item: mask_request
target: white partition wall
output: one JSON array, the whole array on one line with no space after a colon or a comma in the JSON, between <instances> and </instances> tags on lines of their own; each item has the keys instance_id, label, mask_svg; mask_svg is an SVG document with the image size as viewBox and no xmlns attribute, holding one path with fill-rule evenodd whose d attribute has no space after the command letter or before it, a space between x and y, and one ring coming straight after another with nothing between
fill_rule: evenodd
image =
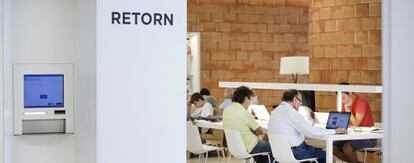
<instances>
[{"instance_id":1,"label":"white partition wall","mask_svg":"<svg viewBox=\"0 0 414 163\"><path fill-rule=\"evenodd\" d=\"M97 163L134 162L185 162L186 140L185 130L186 65L186 0L174 1L166 0L139 1L135 0L97 0L97 116Z\"/></svg>"},{"instance_id":2,"label":"white partition wall","mask_svg":"<svg viewBox=\"0 0 414 163\"><path fill-rule=\"evenodd\" d=\"M77 50L75 53L76 57L75 74L77 74L75 78L75 95L74 99L75 101L74 124L75 129L74 154L74 163L96 163L96 0L75 0L75 13L76 21L75 26L77 45Z\"/></svg>"},{"instance_id":3,"label":"white partition wall","mask_svg":"<svg viewBox=\"0 0 414 163\"><path fill-rule=\"evenodd\" d=\"M3 0L4 4L4 38L3 36L4 46L3 64L4 69L3 73L4 81L4 125L4 162L11 163L54 163L58 162L63 163L74 163L74 139L73 135L37 135L13 136L13 82L12 65L20 63L74 63L75 59L74 57L75 45L73 26L74 4L73 0L45 0L41 2L26 0Z\"/></svg>"},{"instance_id":4,"label":"white partition wall","mask_svg":"<svg viewBox=\"0 0 414 163\"><path fill-rule=\"evenodd\" d=\"M2 12L4 17L4 37L2 37L4 45L2 67L5 71L1 71L4 78L2 86L4 95L4 129L2 135L4 135L4 162L11 163L91 163L96 162L96 156L95 113L96 107L94 107L96 102L94 94L95 81L90 79L95 79L95 43L95 10L94 0L44 0L40 1L24 0L3 0L4 4ZM12 64L31 63L33 64L42 63L50 64L69 63L74 65L74 75L75 83L74 96L75 105L74 110L75 118L74 129L75 134L35 135L13 136L13 98ZM77 157L75 162L75 150ZM78 100L83 97L85 100ZM78 96L81 92L83 96ZM77 63L82 60L81 64Z\"/></svg>"},{"instance_id":5,"label":"white partition wall","mask_svg":"<svg viewBox=\"0 0 414 163\"><path fill-rule=\"evenodd\" d=\"M383 18L382 25L383 29L382 36L383 47L382 51L383 61L383 84L384 88L383 99L383 110L384 140L384 158L383 162L387 163L410 162L414 162L414 158L412 155L412 150L414 146L414 141L413 137L414 133L413 121L414 111L413 102L414 82L413 67L414 57L413 53L414 37L414 21L414 9L413 11L414 1L410 0L403 0L399 1L383 1L382 14Z\"/></svg>"},{"instance_id":6,"label":"white partition wall","mask_svg":"<svg viewBox=\"0 0 414 163\"><path fill-rule=\"evenodd\" d=\"M4 132L3 125L3 116L4 118L3 109L3 49L3 25L3 0L0 0L0 42L0 109L1 107L0 112L0 163L3 163L4 157L4 137L3 130Z\"/></svg>"}]
</instances>

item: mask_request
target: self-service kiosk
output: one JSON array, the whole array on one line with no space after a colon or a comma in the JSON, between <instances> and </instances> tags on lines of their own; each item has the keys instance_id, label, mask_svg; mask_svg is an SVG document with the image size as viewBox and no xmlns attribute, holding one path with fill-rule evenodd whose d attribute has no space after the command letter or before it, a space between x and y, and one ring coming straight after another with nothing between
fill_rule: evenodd
<instances>
[{"instance_id":1,"label":"self-service kiosk","mask_svg":"<svg viewBox=\"0 0 414 163\"><path fill-rule=\"evenodd\" d=\"M73 113L74 107L73 100L74 96L73 93L74 71L73 64L14 64L13 69L14 119L14 135L37 134L64 133L73 133Z\"/></svg>"}]
</instances>

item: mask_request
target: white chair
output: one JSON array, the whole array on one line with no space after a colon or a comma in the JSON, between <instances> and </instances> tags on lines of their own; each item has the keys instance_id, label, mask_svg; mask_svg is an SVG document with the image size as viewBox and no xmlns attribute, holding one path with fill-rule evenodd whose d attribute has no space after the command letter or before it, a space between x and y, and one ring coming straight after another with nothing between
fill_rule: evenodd
<instances>
[{"instance_id":1,"label":"white chair","mask_svg":"<svg viewBox=\"0 0 414 163\"><path fill-rule=\"evenodd\" d=\"M273 157L275 158L274 162L276 161L282 163L297 163L311 161L309 162L314 162L318 163L317 158L313 158L298 160L295 158L292 151L287 138L285 135L281 135L269 134L269 139L272 151Z\"/></svg>"},{"instance_id":2,"label":"white chair","mask_svg":"<svg viewBox=\"0 0 414 163\"><path fill-rule=\"evenodd\" d=\"M198 127L192 124L192 122L187 122L187 151L191 152L192 153L197 154L199 155L198 162L204 160L205 163L207 162L208 154L209 151L217 151L219 158L220 156L219 152L221 151L223 155L223 160L225 157L223 148L219 147L206 145L202 144L199 131L198 132Z\"/></svg>"},{"instance_id":3,"label":"white chair","mask_svg":"<svg viewBox=\"0 0 414 163\"><path fill-rule=\"evenodd\" d=\"M230 162L231 155L233 155L235 158L243 160L246 160L246 162L250 162L251 158L252 160L254 156L267 156L269 161L269 163L271 162L269 152L264 152L252 154L247 153L247 151L244 144L241 136L239 131L235 130L226 130L227 129L224 130L228 148L230 153L228 158L228 162Z\"/></svg>"},{"instance_id":4,"label":"white chair","mask_svg":"<svg viewBox=\"0 0 414 163\"><path fill-rule=\"evenodd\" d=\"M377 145L375 147L369 148L365 148L358 150L364 152L364 163L368 162L367 161L367 156L368 152L381 152L382 150L381 145L382 147L382 143L381 139L378 139L377 141Z\"/></svg>"},{"instance_id":5,"label":"white chair","mask_svg":"<svg viewBox=\"0 0 414 163\"><path fill-rule=\"evenodd\" d=\"M358 150L364 152L364 163L368 162L367 161L367 156L368 152L381 152L382 150L382 141L381 139L377 139L377 145L375 147L369 148L365 148ZM376 128L381 129L382 127L382 123L376 123L378 122L374 123L374 128Z\"/></svg>"}]
</instances>

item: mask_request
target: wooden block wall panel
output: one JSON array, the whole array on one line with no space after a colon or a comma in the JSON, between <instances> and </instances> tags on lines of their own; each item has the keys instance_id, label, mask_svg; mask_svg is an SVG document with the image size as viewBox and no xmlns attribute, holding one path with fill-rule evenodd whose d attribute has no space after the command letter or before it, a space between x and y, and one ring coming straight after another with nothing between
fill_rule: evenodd
<instances>
[{"instance_id":1,"label":"wooden block wall panel","mask_svg":"<svg viewBox=\"0 0 414 163\"><path fill-rule=\"evenodd\" d=\"M311 71L310 80L311 83L317 83L336 84L340 82L348 82L352 84L373 85L381 85L381 72L382 68L381 61L381 1L350 1L312 0L309 11L309 26L310 30L309 34L310 58L311 61L310 66ZM321 110L331 110L336 107L336 104L327 102L336 95L324 95L317 97L322 99L317 100L318 106L321 105ZM370 97L369 104L375 108L374 116L376 121L381 121L381 105L379 104L381 100L381 96Z\"/></svg>"},{"instance_id":2,"label":"wooden block wall panel","mask_svg":"<svg viewBox=\"0 0 414 163\"><path fill-rule=\"evenodd\" d=\"M188 32L201 32L201 86L211 89L213 94L221 103L223 90L217 87L219 81L292 82L291 76L279 74L280 57L287 56L302 55L310 55L310 74L299 76L299 82L310 83L335 84L344 81L354 84L375 85L381 85L381 73L382 69L381 60L381 2L377 0L373 1L347 0L188 0L187 24ZM271 110L271 105L279 104L282 91L254 90L259 96L259 100ZM323 92L317 94L317 101L318 111L329 111L336 107L336 101L335 94ZM371 106L375 107L374 116L376 121L381 120L381 96L368 95Z\"/></svg>"}]
</instances>

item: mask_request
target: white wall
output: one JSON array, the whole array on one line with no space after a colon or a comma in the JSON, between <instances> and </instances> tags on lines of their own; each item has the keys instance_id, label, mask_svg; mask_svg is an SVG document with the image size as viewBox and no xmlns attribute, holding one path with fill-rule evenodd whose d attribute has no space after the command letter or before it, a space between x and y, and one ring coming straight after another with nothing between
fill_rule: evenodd
<instances>
[{"instance_id":1,"label":"white wall","mask_svg":"<svg viewBox=\"0 0 414 163\"><path fill-rule=\"evenodd\" d=\"M76 42L74 38L74 2L71 0L43 0L39 1L27 0L5 0L5 22L4 31L5 35L4 42L4 98L4 120L5 152L5 162L10 163L74 163L74 135L45 135L23 136L13 136L13 130L12 67L13 63L75 63Z\"/></svg>"},{"instance_id":2,"label":"white wall","mask_svg":"<svg viewBox=\"0 0 414 163\"><path fill-rule=\"evenodd\" d=\"M3 163L4 157L4 145L3 140L4 142L3 129L3 119L2 117L4 116L3 111L3 70L3 0L0 0L0 41L0 163Z\"/></svg>"},{"instance_id":3,"label":"white wall","mask_svg":"<svg viewBox=\"0 0 414 163\"><path fill-rule=\"evenodd\" d=\"M76 30L75 36L77 41L78 51L76 53L77 63L76 67L75 91L75 112L74 116L75 126L75 163L96 163L96 5L95 0L74 0L76 12L75 17L77 21L75 28Z\"/></svg>"},{"instance_id":4,"label":"white wall","mask_svg":"<svg viewBox=\"0 0 414 163\"><path fill-rule=\"evenodd\" d=\"M185 162L186 130L185 126L186 68L186 0L156 0L148 1L126 0L97 0L97 159L97 163L131 162ZM111 11L125 11L174 13L174 25L170 27L135 25L111 25Z\"/></svg>"},{"instance_id":5,"label":"white wall","mask_svg":"<svg viewBox=\"0 0 414 163\"><path fill-rule=\"evenodd\" d=\"M383 105L384 111L382 116L384 121L384 158L383 162L388 163L394 162L397 163L405 163L414 162L414 158L412 155L412 150L414 146L414 141L413 137L414 133L413 121L414 111L413 104L414 80L413 65L414 57L413 53L414 37L414 9L413 11L414 1L410 0L401 0L399 1L383 1L383 19L382 23L383 31L383 46L382 50L383 58L383 84L384 88L383 99Z\"/></svg>"}]
</instances>

